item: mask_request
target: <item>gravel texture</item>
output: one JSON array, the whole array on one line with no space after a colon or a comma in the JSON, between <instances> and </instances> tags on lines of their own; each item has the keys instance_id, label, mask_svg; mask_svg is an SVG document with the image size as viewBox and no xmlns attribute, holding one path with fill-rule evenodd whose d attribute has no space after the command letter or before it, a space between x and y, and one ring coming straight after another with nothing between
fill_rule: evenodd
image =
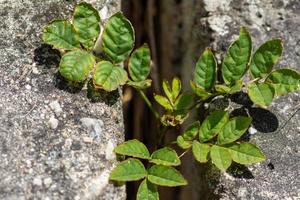
<instances>
[{"instance_id":1,"label":"gravel texture","mask_svg":"<svg viewBox=\"0 0 300 200\"><path fill-rule=\"evenodd\" d=\"M114 200L125 199L125 186L116 187L108 181L110 170L115 166L116 161L112 151L115 146L124 140L124 133L122 107L119 92L107 94L103 93L98 95L96 99L91 98L86 86L80 90L69 85L57 74L57 67L60 59L59 52L46 45L42 44L41 35L43 27L52 20L56 18L70 18L76 1L50 0L0 0L0 136L0 199L48 199L97 199ZM100 12L103 19L120 10L120 0L89 0Z\"/></svg>"}]
</instances>

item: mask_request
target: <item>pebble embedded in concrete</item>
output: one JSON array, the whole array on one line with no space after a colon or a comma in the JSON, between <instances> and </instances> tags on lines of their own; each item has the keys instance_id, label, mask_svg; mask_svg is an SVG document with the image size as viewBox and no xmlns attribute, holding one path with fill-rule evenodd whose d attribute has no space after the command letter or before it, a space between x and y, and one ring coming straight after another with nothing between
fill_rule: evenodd
<instances>
[{"instance_id":1,"label":"pebble embedded in concrete","mask_svg":"<svg viewBox=\"0 0 300 200\"><path fill-rule=\"evenodd\" d=\"M56 129L58 126L58 120L53 116L52 115L48 122L49 125L51 129Z\"/></svg>"},{"instance_id":2,"label":"pebble embedded in concrete","mask_svg":"<svg viewBox=\"0 0 300 200\"><path fill-rule=\"evenodd\" d=\"M116 158L115 153L113 151L115 147L114 143L110 140L109 140L106 147L105 154L105 158L108 160L112 160Z\"/></svg>"},{"instance_id":3,"label":"pebble embedded in concrete","mask_svg":"<svg viewBox=\"0 0 300 200\"><path fill-rule=\"evenodd\" d=\"M35 177L33 181L33 184L38 186L42 186L42 179L38 176L39 177Z\"/></svg>"},{"instance_id":4,"label":"pebble embedded in concrete","mask_svg":"<svg viewBox=\"0 0 300 200\"><path fill-rule=\"evenodd\" d=\"M57 116L59 116L62 111L62 109L58 101L56 100L57 101L52 101L49 105L52 110L54 111Z\"/></svg>"}]
</instances>

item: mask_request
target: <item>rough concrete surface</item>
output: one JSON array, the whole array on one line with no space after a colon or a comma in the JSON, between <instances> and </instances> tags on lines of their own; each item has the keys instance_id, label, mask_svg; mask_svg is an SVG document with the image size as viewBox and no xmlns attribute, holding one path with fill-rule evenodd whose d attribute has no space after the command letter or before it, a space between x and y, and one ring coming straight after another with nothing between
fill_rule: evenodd
<instances>
[{"instance_id":1,"label":"rough concrete surface","mask_svg":"<svg viewBox=\"0 0 300 200\"><path fill-rule=\"evenodd\" d=\"M0 137L0 199L79 199L99 199L108 200L125 199L125 187L116 187L107 181L110 171L116 163L115 157L112 151L115 146L124 140L122 108L119 92L99 95L97 99L88 98L86 85L81 91L66 84L57 73L57 68L60 58L59 53L48 46L42 44L41 38L42 28L54 18L70 18L76 1L50 0L0 0ZM120 0L89 0L100 12L102 19L107 17L120 9Z\"/></svg>"},{"instance_id":2,"label":"rough concrete surface","mask_svg":"<svg viewBox=\"0 0 300 200\"><path fill-rule=\"evenodd\" d=\"M300 102L299 91L283 97L277 98L269 108L270 112L256 108L249 108L247 109L254 119L254 126L251 130L250 140L262 148L267 157L265 162L244 168L240 167L232 167L231 173L221 174L220 178L211 179L210 186L216 196L220 199L246 199L265 200L300 199L300 153L299 149L300 137L299 138L300 128L299 124L300 118L300 112L295 113L300 107ZM223 54L230 44L238 35L239 27L246 26L252 36L255 50L261 44L268 39L281 37L284 41L284 54L279 64L276 65L276 68L287 66L300 70L300 17L299 13L300 5L300 1L295 0L204 0L205 10L208 12L207 17L201 19L203 23L208 25L212 32L212 39L211 46L219 55Z\"/></svg>"}]
</instances>

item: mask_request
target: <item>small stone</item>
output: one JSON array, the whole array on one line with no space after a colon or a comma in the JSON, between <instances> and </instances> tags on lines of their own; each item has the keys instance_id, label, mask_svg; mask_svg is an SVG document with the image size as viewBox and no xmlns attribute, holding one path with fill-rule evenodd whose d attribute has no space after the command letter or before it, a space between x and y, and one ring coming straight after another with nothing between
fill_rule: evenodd
<instances>
[{"instance_id":1,"label":"small stone","mask_svg":"<svg viewBox=\"0 0 300 200\"><path fill-rule=\"evenodd\" d=\"M52 181L53 180L49 177L47 178L45 178L43 182L46 187L49 187L51 185Z\"/></svg>"},{"instance_id":2,"label":"small stone","mask_svg":"<svg viewBox=\"0 0 300 200\"><path fill-rule=\"evenodd\" d=\"M48 123L51 129L56 129L58 125L58 120L53 116L49 119Z\"/></svg>"},{"instance_id":3,"label":"small stone","mask_svg":"<svg viewBox=\"0 0 300 200\"><path fill-rule=\"evenodd\" d=\"M102 120L98 119L90 118L81 118L80 121L82 123L83 127L87 128L91 137L94 139L100 139L102 134L102 128L104 124Z\"/></svg>"},{"instance_id":4,"label":"small stone","mask_svg":"<svg viewBox=\"0 0 300 200\"><path fill-rule=\"evenodd\" d=\"M70 138L69 138L65 140L65 142L64 146L69 149L72 145L73 140Z\"/></svg>"},{"instance_id":5,"label":"small stone","mask_svg":"<svg viewBox=\"0 0 300 200\"><path fill-rule=\"evenodd\" d=\"M251 126L248 130L249 134L253 135L253 134L257 133L257 130Z\"/></svg>"},{"instance_id":6,"label":"small stone","mask_svg":"<svg viewBox=\"0 0 300 200\"><path fill-rule=\"evenodd\" d=\"M107 160L111 160L115 159L115 153L113 151L115 147L114 143L110 140L109 140L106 147L105 153L105 157Z\"/></svg>"},{"instance_id":7,"label":"small stone","mask_svg":"<svg viewBox=\"0 0 300 200\"><path fill-rule=\"evenodd\" d=\"M51 109L55 112L56 115L59 115L62 111L62 109L58 101L52 101L49 105Z\"/></svg>"},{"instance_id":8,"label":"small stone","mask_svg":"<svg viewBox=\"0 0 300 200\"><path fill-rule=\"evenodd\" d=\"M39 177L35 177L33 181L33 184L38 186L42 186L42 179Z\"/></svg>"},{"instance_id":9,"label":"small stone","mask_svg":"<svg viewBox=\"0 0 300 200\"><path fill-rule=\"evenodd\" d=\"M105 19L108 17L108 10L107 6L105 6L100 10L99 15L100 13L100 19L104 20Z\"/></svg>"},{"instance_id":10,"label":"small stone","mask_svg":"<svg viewBox=\"0 0 300 200\"><path fill-rule=\"evenodd\" d=\"M27 84L26 86L25 84L25 88L28 90L31 90L31 86Z\"/></svg>"},{"instance_id":11,"label":"small stone","mask_svg":"<svg viewBox=\"0 0 300 200\"><path fill-rule=\"evenodd\" d=\"M83 142L88 143L92 143L93 141L94 140L90 137L83 137L82 140L83 138Z\"/></svg>"},{"instance_id":12,"label":"small stone","mask_svg":"<svg viewBox=\"0 0 300 200\"><path fill-rule=\"evenodd\" d=\"M35 74L39 74L39 73L38 69L34 66L32 68L32 73ZM34 62L34 64L35 64L35 63Z\"/></svg>"}]
</instances>

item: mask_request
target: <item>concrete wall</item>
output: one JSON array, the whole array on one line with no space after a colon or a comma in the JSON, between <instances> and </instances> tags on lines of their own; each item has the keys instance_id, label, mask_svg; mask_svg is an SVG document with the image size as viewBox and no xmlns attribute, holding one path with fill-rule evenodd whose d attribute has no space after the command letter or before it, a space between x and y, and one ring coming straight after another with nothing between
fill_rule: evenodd
<instances>
[{"instance_id":1,"label":"concrete wall","mask_svg":"<svg viewBox=\"0 0 300 200\"><path fill-rule=\"evenodd\" d=\"M52 0L0 0L0 153L0 199L86 199L102 199L108 200L125 199L125 187L116 187L107 181L110 171L116 163L112 149L124 140L122 108L120 96L118 92L110 94L101 94L98 99L87 98L87 90L85 86L81 91L68 85L57 74L60 57L58 52L54 50L49 46L42 44L41 35L43 27L52 20L58 18L70 18L76 1ZM120 0L89 0L100 12L103 20L120 9Z\"/></svg>"}]
</instances>

